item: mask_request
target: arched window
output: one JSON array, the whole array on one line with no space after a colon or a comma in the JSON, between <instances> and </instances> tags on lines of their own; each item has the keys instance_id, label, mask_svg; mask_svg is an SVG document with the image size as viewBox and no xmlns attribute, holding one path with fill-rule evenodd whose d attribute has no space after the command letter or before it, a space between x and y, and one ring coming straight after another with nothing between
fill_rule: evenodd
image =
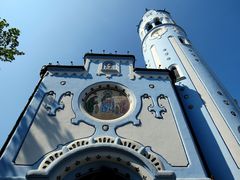
<instances>
[{"instance_id":1,"label":"arched window","mask_svg":"<svg viewBox=\"0 0 240 180\"><path fill-rule=\"evenodd\" d=\"M191 46L191 43L190 42L187 38L183 37L178 37L180 42L184 45Z\"/></svg>"},{"instance_id":2,"label":"arched window","mask_svg":"<svg viewBox=\"0 0 240 180\"><path fill-rule=\"evenodd\" d=\"M162 23L159 18L155 18L154 20L154 24L157 26L161 24L162 24Z\"/></svg>"},{"instance_id":3,"label":"arched window","mask_svg":"<svg viewBox=\"0 0 240 180\"><path fill-rule=\"evenodd\" d=\"M180 81L184 79L185 79L185 77L182 73L178 66L179 65L174 65L176 64L172 65L168 68L168 69L174 73L176 80L176 82Z\"/></svg>"},{"instance_id":4,"label":"arched window","mask_svg":"<svg viewBox=\"0 0 240 180\"><path fill-rule=\"evenodd\" d=\"M176 67L174 65L171 69L171 72L172 70L175 76L177 80L178 79L181 77Z\"/></svg>"},{"instance_id":5,"label":"arched window","mask_svg":"<svg viewBox=\"0 0 240 180\"><path fill-rule=\"evenodd\" d=\"M146 30L149 31L154 27L149 23L147 23L145 27Z\"/></svg>"}]
</instances>

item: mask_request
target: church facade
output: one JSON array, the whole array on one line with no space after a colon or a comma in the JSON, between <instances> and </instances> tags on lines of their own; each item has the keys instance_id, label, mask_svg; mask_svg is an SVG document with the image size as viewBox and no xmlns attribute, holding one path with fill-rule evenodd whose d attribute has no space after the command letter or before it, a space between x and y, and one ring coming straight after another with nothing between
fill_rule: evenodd
<instances>
[{"instance_id":1,"label":"church facade","mask_svg":"<svg viewBox=\"0 0 240 180\"><path fill-rule=\"evenodd\" d=\"M135 59L133 55L87 53L84 57L84 66L76 66L48 65L41 70L39 83L1 151L0 166L0 179L123 179L240 179L240 153L239 138L240 133L239 108L210 72L195 52L183 29L172 20L168 12L162 11L149 10L144 15L139 25L139 33L142 44L146 68L138 68L134 67Z\"/></svg>"}]
</instances>

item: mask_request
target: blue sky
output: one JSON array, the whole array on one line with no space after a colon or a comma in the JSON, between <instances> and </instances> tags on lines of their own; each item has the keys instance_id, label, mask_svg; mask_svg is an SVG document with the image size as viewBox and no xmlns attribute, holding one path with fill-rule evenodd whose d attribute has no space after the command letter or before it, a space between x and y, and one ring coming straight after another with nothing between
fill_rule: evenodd
<instances>
[{"instance_id":1,"label":"blue sky","mask_svg":"<svg viewBox=\"0 0 240 180\"><path fill-rule=\"evenodd\" d=\"M0 17L5 19L9 22L11 26L21 29L20 45L19 49L24 51L26 55L16 58L16 61L9 63L0 62L0 97L1 101L0 106L0 147L2 146L32 93L39 79L39 73L42 66L50 62L54 64L58 61L62 64L70 64L71 60L76 65L80 65L83 63L82 56L92 48L95 53L101 53L103 49L108 53L116 50L123 55L128 51L136 57L136 66L143 66L144 62L141 50L141 46L136 27L145 11L145 8L152 9L165 9L171 12L173 18L187 33L195 48L233 97L240 101L240 83L239 78L240 56L239 52L240 48L239 44L240 40L240 25L239 21L240 13L240 1L236 0L198 0L99 0L70 0L66 1L60 0L43 0L39 1L27 0L0 0Z\"/></svg>"}]
</instances>

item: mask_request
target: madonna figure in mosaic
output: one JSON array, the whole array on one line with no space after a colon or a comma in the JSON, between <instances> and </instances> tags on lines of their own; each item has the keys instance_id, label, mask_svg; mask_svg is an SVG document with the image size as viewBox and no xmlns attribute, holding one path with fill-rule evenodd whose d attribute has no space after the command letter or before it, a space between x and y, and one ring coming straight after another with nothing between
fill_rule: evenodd
<instances>
[{"instance_id":1,"label":"madonna figure in mosaic","mask_svg":"<svg viewBox=\"0 0 240 180\"><path fill-rule=\"evenodd\" d=\"M101 100L101 112L114 112L114 100L112 96L112 91L110 90L106 90L103 92L103 96Z\"/></svg>"}]
</instances>

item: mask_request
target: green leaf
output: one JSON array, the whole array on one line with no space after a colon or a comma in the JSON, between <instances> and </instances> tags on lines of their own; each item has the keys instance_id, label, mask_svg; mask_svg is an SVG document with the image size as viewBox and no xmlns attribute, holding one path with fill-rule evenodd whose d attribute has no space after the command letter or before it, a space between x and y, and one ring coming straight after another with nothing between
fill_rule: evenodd
<instances>
[{"instance_id":1,"label":"green leaf","mask_svg":"<svg viewBox=\"0 0 240 180\"><path fill-rule=\"evenodd\" d=\"M5 19L1 19L0 17L0 60L3 61L10 62L14 60L15 60L15 56L20 55L24 55L25 53L21 51L20 52L17 48L19 45L18 38L20 35L20 30L16 28L9 28L8 29L9 25Z\"/></svg>"}]
</instances>

